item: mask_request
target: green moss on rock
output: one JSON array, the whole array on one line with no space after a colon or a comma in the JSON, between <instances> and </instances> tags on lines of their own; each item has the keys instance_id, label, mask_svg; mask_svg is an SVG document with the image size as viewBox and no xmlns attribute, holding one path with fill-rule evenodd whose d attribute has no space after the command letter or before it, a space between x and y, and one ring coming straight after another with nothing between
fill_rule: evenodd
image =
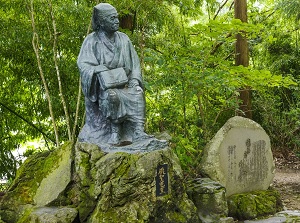
<instances>
[{"instance_id":1,"label":"green moss on rock","mask_svg":"<svg viewBox=\"0 0 300 223\"><path fill-rule=\"evenodd\" d=\"M274 214L279 211L283 210L283 206L281 201L279 192L273 189L262 191L257 191L240 194L236 194L229 197L228 200L229 216L233 217L240 220L247 220L251 219L258 218Z\"/></svg>"},{"instance_id":2,"label":"green moss on rock","mask_svg":"<svg viewBox=\"0 0 300 223\"><path fill-rule=\"evenodd\" d=\"M109 153L92 161L90 159L88 166L90 171L87 171L82 163L86 161L86 157L91 157L93 150L99 148L92 148L92 145L78 143L75 150L77 154L75 164L78 168L77 173L81 183L79 213L79 217L82 221L97 222L149 222L153 223L157 222L172 223L190 222L197 223L199 221L194 204L188 198L186 194L182 178L182 172L179 163L179 161L170 148L149 152L132 154L121 152L113 153ZM156 197L156 180L157 165L168 164L169 189L169 194L161 197ZM89 184L85 184L88 180Z\"/></svg>"},{"instance_id":3,"label":"green moss on rock","mask_svg":"<svg viewBox=\"0 0 300 223\"><path fill-rule=\"evenodd\" d=\"M17 220L17 216L15 212L11 210L0 210L0 215L3 220L5 220L5 222L10 223L15 223Z\"/></svg>"},{"instance_id":4,"label":"green moss on rock","mask_svg":"<svg viewBox=\"0 0 300 223\"><path fill-rule=\"evenodd\" d=\"M133 154L121 152L105 154L97 146L84 143L78 143L75 147L75 157L72 151L72 145L68 144L54 151L35 154L26 161L18 171L18 175L12 186L1 202L0 217L7 223L22 223L34 219L38 219L45 214L53 219L57 218L56 213L64 213L64 207L58 209L61 205L72 209L72 215L76 221L93 223L104 222L135 222L142 223L146 222L157 223L196 223L200 222L196 212L196 208L192 201L188 199L183 179L183 175L178 159L170 147L155 151ZM164 196L156 196L157 167L165 163L168 167L168 193ZM75 166L71 169L71 163Z\"/></svg>"},{"instance_id":5,"label":"green moss on rock","mask_svg":"<svg viewBox=\"0 0 300 223\"><path fill-rule=\"evenodd\" d=\"M67 143L59 148L53 151L46 151L32 155L24 162L18 170L15 179L5 195L1 201L1 206L0 215L3 220L9 223L15 223L19 216L23 211L23 207L36 205L35 197L38 189L41 185L41 182L50 174L56 169L62 160L65 160L64 153L67 151L69 155L72 148L72 143Z\"/></svg>"},{"instance_id":6,"label":"green moss on rock","mask_svg":"<svg viewBox=\"0 0 300 223\"><path fill-rule=\"evenodd\" d=\"M33 209L29 208L23 213L22 214L22 215L20 219L19 218L17 223L28 223L28 219L32 210Z\"/></svg>"}]
</instances>

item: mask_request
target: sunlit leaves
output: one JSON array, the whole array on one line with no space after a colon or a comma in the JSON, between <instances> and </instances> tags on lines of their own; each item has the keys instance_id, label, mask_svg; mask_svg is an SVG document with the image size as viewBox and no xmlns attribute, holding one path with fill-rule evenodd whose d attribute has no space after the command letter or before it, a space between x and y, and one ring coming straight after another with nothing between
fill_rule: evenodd
<instances>
[{"instance_id":1,"label":"sunlit leaves","mask_svg":"<svg viewBox=\"0 0 300 223\"><path fill-rule=\"evenodd\" d=\"M288 18L294 18L297 23L300 19L300 14L299 10L300 6L300 1L298 0L288 0L290 1L279 0L277 4L278 9L282 11L284 15Z\"/></svg>"},{"instance_id":2,"label":"sunlit leaves","mask_svg":"<svg viewBox=\"0 0 300 223\"><path fill-rule=\"evenodd\" d=\"M299 34L293 18L297 18L298 0L282 1L277 9L273 7L273 0L261 1L249 0L249 24L233 19L232 1L201 0L165 1L158 0L124 1L111 0L107 1L116 7L121 17L125 15L133 16L134 29L126 32L130 37L141 59L145 82L147 105L147 127L150 132L168 130L174 138L172 144L186 166L194 161L189 156L195 155L229 117L235 114L238 103L237 98L239 89L244 86L249 86L256 92L264 94L271 89L290 88L296 89L295 83L299 77ZM53 135L45 93L38 71L36 59L32 47L32 30L27 1L17 0L0 0L0 26L2 32L0 36L0 81L2 85L0 91L0 100L23 117L30 121L51 136ZM77 56L84 37L90 32L89 26L93 6L97 4L96 0L63 0L52 2L57 28L57 58L63 84L63 88L72 122L74 118L79 75L76 65ZM37 32L40 38L39 50L46 80L49 87L62 141L67 139L64 114L58 91L58 85L53 62L53 30L51 17L47 0L34 0L34 6ZM11 113L0 106L0 117L2 148L6 151L12 150L26 140L41 137L41 134ZM250 64L248 68L234 66L235 51L234 50L235 38L238 33L247 35L250 48ZM293 16L291 21L279 14L279 9ZM297 98L297 91L286 98ZM83 99L80 112L83 116ZM10 157L8 152L4 158Z\"/></svg>"}]
</instances>

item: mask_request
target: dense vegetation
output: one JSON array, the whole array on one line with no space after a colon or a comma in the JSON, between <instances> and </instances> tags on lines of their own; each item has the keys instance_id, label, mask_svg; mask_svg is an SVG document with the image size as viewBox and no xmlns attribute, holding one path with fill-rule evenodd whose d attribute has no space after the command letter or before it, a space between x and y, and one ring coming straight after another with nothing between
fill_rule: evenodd
<instances>
[{"instance_id":1,"label":"dense vegetation","mask_svg":"<svg viewBox=\"0 0 300 223\"><path fill-rule=\"evenodd\" d=\"M188 174L192 175L197 172L197 164L203 147L228 118L241 113L239 95L242 89L251 88L252 107L253 119L262 125L271 137L273 148L285 155L292 151L299 153L300 139L299 135L300 93L298 85L300 77L299 62L299 0L285 0L248 1L248 24L234 18L234 0L190 0L174 1L146 0L136 1L128 0L120 1L107 1L116 7L119 12L122 30L130 36L141 59L146 88L147 110L147 132L161 132L166 131L173 137L172 144ZM22 146L28 147L26 155L46 148L50 150L67 141L75 141L84 120L84 101L81 93L79 75L76 65L77 56L84 38L91 30L90 23L92 8L99 1L89 0L62 0L58 1L46 0L0 0L0 25L1 29L0 42L0 81L3 85L0 89L0 178L13 178L19 162L11 153ZM239 33L248 38L250 57L248 67L234 65L236 35ZM29 146L29 141L40 141L39 146Z\"/></svg>"}]
</instances>

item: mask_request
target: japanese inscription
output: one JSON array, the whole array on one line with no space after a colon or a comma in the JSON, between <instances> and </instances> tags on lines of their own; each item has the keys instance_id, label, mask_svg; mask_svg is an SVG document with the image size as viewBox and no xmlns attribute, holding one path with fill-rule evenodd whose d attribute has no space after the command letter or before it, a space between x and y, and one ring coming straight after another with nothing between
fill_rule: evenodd
<instances>
[{"instance_id":1,"label":"japanese inscription","mask_svg":"<svg viewBox=\"0 0 300 223\"><path fill-rule=\"evenodd\" d=\"M166 164L162 164L164 165L158 165L157 169L156 182L156 196L163 196L167 194L168 194L168 165Z\"/></svg>"},{"instance_id":2,"label":"japanese inscription","mask_svg":"<svg viewBox=\"0 0 300 223\"><path fill-rule=\"evenodd\" d=\"M268 167L268 163L266 157L266 143L264 140L260 140L252 142L250 139L247 139L245 143L246 150L243 154L242 159L237 159L237 149L235 145L231 146L228 146L227 150L228 158L228 180L232 182L238 182L244 185L242 186L246 188L248 184L251 184L265 179L269 170Z\"/></svg>"},{"instance_id":3,"label":"japanese inscription","mask_svg":"<svg viewBox=\"0 0 300 223\"><path fill-rule=\"evenodd\" d=\"M234 194L248 192L258 190L265 190L269 187L273 180L275 172L275 166L269 137L261 126L253 121L242 117L237 116L228 120L225 125L221 128L207 146L204 151L201 163L202 172L212 179L221 183L226 189L226 197Z\"/></svg>"}]
</instances>

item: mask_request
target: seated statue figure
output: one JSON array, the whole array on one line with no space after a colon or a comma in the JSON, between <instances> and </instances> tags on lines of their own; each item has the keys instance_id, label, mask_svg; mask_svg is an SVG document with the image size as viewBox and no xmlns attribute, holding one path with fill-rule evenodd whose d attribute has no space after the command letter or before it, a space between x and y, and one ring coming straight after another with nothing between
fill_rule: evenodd
<instances>
[{"instance_id":1,"label":"seated statue figure","mask_svg":"<svg viewBox=\"0 0 300 223\"><path fill-rule=\"evenodd\" d=\"M85 100L86 117L85 124L78 137L79 141L93 143L97 144L106 143L110 145L126 145L139 140L149 137L144 131L145 115L145 102L140 64L138 56L130 40L126 34L118 31L119 25L118 14L115 8L109 4L105 3L100 3L94 7L92 21L93 32L86 37L82 45L77 62L81 77L81 82Z\"/></svg>"}]
</instances>

